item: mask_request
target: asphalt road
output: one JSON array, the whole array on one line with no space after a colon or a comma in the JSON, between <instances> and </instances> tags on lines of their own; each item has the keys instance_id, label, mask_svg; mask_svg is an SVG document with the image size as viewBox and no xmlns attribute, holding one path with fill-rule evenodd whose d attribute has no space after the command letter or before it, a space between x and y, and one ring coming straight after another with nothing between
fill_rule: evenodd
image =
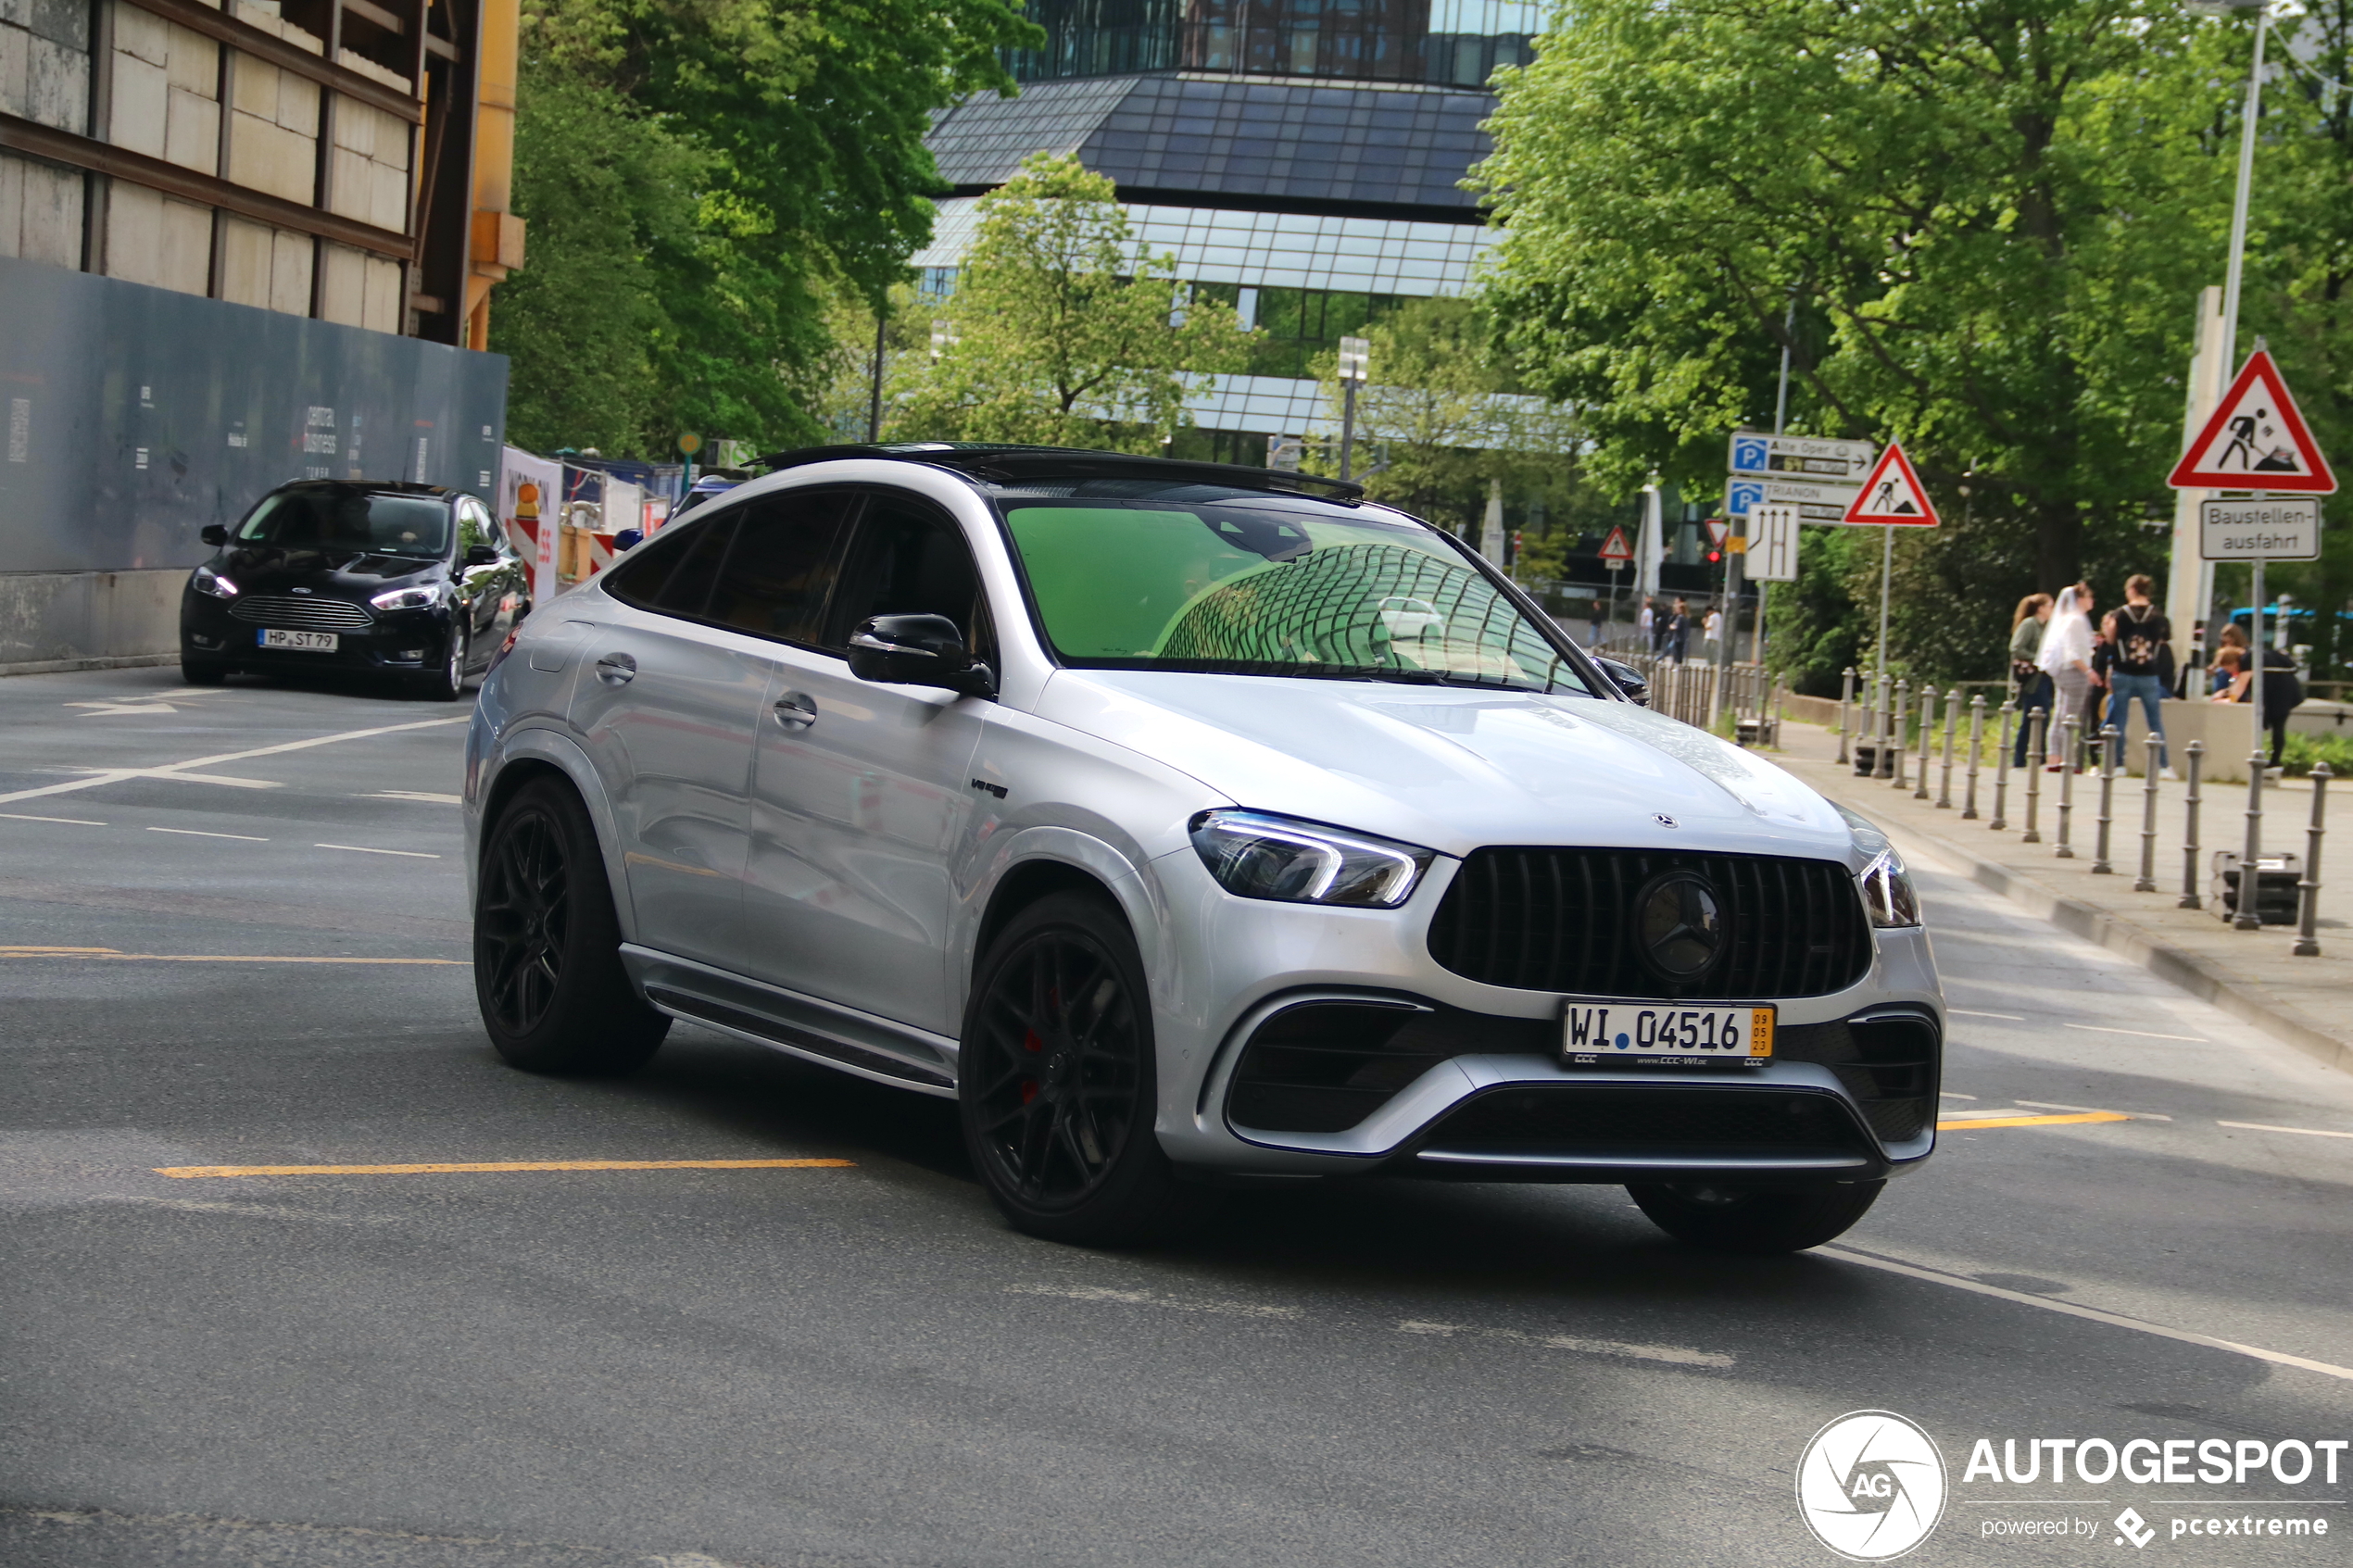
<instances>
[{"instance_id":1,"label":"asphalt road","mask_svg":"<svg viewBox=\"0 0 2353 1568\"><path fill-rule=\"evenodd\" d=\"M1957 1015L1945 1103L1958 1128L1841 1244L1793 1259L1728 1260L1676 1248L1612 1188L1340 1184L1231 1198L1191 1237L1140 1252L1087 1253L1008 1232L966 1172L950 1110L680 1026L648 1072L620 1083L541 1081L499 1065L473 1018L456 809L464 708L247 683L192 693L165 671L0 681L0 1564L55 1565L1151 1564L1518 1565L1835 1562L1803 1525L1792 1486L1807 1437L1844 1411L1894 1410L1933 1435L1951 1477L1942 1524L1908 1562L2344 1562L2353 1459L2337 1451L2337 1480L2032 1485L1963 1474L1977 1440L2185 1438L2261 1446L2353 1437L2353 1084L1923 863L1919 867ZM178 1178L157 1169L225 1165L836 1159L849 1166ZM2173 1524L2227 1513L2259 1534L2173 1536ZM2327 1538L2263 1534L2271 1517L2328 1520ZM2128 1505L2158 1533L2136 1549L2108 1522ZM2069 1537L2014 1533L2062 1518Z\"/></svg>"}]
</instances>

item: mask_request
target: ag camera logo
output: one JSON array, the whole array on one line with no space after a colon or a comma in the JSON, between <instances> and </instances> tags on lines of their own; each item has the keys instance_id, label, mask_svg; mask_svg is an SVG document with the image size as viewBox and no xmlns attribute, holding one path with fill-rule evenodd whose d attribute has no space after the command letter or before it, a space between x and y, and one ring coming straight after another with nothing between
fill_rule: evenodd
<instances>
[{"instance_id":1,"label":"ag camera logo","mask_svg":"<svg viewBox=\"0 0 2353 1568\"><path fill-rule=\"evenodd\" d=\"M1851 1561L1872 1562L1897 1559L1924 1541L1939 1524L1946 1502L1947 1480L1943 1456L1927 1432L1906 1417L1885 1411L1857 1411L1837 1418L1817 1432L1802 1451L1795 1490L1801 1515L1816 1537L1831 1551Z\"/></svg>"}]
</instances>

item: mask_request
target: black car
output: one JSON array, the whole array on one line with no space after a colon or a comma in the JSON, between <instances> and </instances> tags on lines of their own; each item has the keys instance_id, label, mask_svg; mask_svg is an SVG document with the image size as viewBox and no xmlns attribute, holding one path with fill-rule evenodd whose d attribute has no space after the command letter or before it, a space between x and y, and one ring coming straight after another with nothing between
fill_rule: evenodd
<instances>
[{"instance_id":1,"label":"black car","mask_svg":"<svg viewBox=\"0 0 2353 1568\"><path fill-rule=\"evenodd\" d=\"M485 669L508 633L530 609L528 574L486 505L472 495L437 486L399 483L304 481L283 485L263 497L233 529L208 525L200 537L217 552L193 571L182 599L181 647L183 676L194 684L216 684L233 671L338 670L397 674L428 696L454 701L468 676Z\"/></svg>"}]
</instances>

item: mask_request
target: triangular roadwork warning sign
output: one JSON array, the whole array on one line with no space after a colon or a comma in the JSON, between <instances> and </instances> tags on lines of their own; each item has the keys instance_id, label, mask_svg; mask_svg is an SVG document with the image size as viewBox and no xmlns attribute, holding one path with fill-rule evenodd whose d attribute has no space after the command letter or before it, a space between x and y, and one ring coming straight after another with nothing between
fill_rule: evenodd
<instances>
[{"instance_id":1,"label":"triangular roadwork warning sign","mask_svg":"<svg viewBox=\"0 0 2353 1568\"><path fill-rule=\"evenodd\" d=\"M2249 357L2203 429L2189 445L2169 479L2168 485L2179 489L2220 489L2326 494L2335 491L2334 478L2268 351L2259 348Z\"/></svg>"},{"instance_id":2,"label":"triangular roadwork warning sign","mask_svg":"<svg viewBox=\"0 0 2353 1568\"><path fill-rule=\"evenodd\" d=\"M1605 561L1617 562L1630 562L1633 558L1633 551L1622 528L1613 526L1600 552L1601 558Z\"/></svg>"},{"instance_id":3,"label":"triangular roadwork warning sign","mask_svg":"<svg viewBox=\"0 0 2353 1568\"><path fill-rule=\"evenodd\" d=\"M1940 521L1919 479L1897 443L1890 443L1871 470L1854 502L1849 505L1841 521L1850 524L1885 524L1937 526Z\"/></svg>"}]
</instances>

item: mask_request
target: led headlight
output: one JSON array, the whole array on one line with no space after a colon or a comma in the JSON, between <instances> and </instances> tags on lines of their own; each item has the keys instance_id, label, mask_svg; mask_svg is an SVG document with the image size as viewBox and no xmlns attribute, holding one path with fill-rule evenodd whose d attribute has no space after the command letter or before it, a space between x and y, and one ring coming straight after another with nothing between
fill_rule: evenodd
<instances>
[{"instance_id":1,"label":"led headlight","mask_svg":"<svg viewBox=\"0 0 2353 1568\"><path fill-rule=\"evenodd\" d=\"M372 596L370 602L376 608L389 610L424 608L440 602L440 588L436 585L405 587L389 590Z\"/></svg>"},{"instance_id":2,"label":"led headlight","mask_svg":"<svg viewBox=\"0 0 2353 1568\"><path fill-rule=\"evenodd\" d=\"M1839 812L1847 823L1856 847L1873 858L1857 877L1871 924L1880 928L1915 927L1923 924L1917 895L1903 861L1883 833L1866 819L1840 806Z\"/></svg>"},{"instance_id":3,"label":"led headlight","mask_svg":"<svg viewBox=\"0 0 2353 1568\"><path fill-rule=\"evenodd\" d=\"M208 566L200 566L195 569L190 583L196 592L223 600L233 598L240 591L235 583Z\"/></svg>"},{"instance_id":4,"label":"led headlight","mask_svg":"<svg viewBox=\"0 0 2353 1568\"><path fill-rule=\"evenodd\" d=\"M1231 894L1251 898L1373 908L1393 908L1403 903L1435 856L1432 851L1273 814L1238 809L1202 812L1191 824L1191 842L1212 876Z\"/></svg>"}]
</instances>

